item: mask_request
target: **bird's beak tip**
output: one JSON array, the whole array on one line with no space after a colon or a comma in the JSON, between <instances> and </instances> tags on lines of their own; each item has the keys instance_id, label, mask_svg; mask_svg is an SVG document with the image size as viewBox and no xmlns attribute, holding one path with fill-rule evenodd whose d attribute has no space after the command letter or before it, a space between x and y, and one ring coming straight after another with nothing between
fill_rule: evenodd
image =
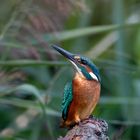
<instances>
[{"instance_id":1,"label":"bird's beak tip","mask_svg":"<svg viewBox=\"0 0 140 140\"><path fill-rule=\"evenodd\" d=\"M62 55L68 59L74 61L73 54L67 51L60 47L56 45L51 45L51 47L52 47Z\"/></svg>"},{"instance_id":2,"label":"bird's beak tip","mask_svg":"<svg viewBox=\"0 0 140 140\"><path fill-rule=\"evenodd\" d=\"M57 45L51 44L50 47L54 48L56 51L59 47Z\"/></svg>"}]
</instances>

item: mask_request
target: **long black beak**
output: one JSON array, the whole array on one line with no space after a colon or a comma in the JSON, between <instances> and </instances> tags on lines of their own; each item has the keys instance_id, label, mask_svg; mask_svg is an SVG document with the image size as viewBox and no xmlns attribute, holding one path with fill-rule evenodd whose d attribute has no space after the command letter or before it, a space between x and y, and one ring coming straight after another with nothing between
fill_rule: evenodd
<instances>
[{"instance_id":1,"label":"long black beak","mask_svg":"<svg viewBox=\"0 0 140 140\"><path fill-rule=\"evenodd\" d=\"M63 49L56 45L53 45L51 46L61 54L71 61L75 63L76 63L76 60L74 58L74 54L71 53Z\"/></svg>"},{"instance_id":2,"label":"long black beak","mask_svg":"<svg viewBox=\"0 0 140 140\"><path fill-rule=\"evenodd\" d=\"M79 65L77 61L74 57L75 55L61 48L56 45L53 45L51 46L61 54L67 58L73 65L77 71L77 72L83 76L83 75L80 68L79 69Z\"/></svg>"}]
</instances>

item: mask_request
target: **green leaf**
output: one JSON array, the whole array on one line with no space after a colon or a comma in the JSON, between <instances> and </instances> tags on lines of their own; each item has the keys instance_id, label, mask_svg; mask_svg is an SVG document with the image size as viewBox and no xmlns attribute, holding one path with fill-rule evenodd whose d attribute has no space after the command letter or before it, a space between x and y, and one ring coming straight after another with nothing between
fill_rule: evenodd
<instances>
[{"instance_id":1,"label":"green leaf","mask_svg":"<svg viewBox=\"0 0 140 140\"><path fill-rule=\"evenodd\" d=\"M31 94L32 93L38 100L40 104L40 106L42 109L45 116L46 116L45 102L41 95L39 91L35 86L28 84L24 84L22 85L21 85L15 88L14 90L17 91L25 91L23 92Z\"/></svg>"},{"instance_id":2,"label":"green leaf","mask_svg":"<svg viewBox=\"0 0 140 140\"><path fill-rule=\"evenodd\" d=\"M61 61L50 61L36 60L9 60L7 61L0 61L0 66L16 66L20 67L27 66L37 66L44 65L49 66L47 65L52 66L56 65L59 66L64 65L68 64L68 63Z\"/></svg>"},{"instance_id":3,"label":"green leaf","mask_svg":"<svg viewBox=\"0 0 140 140\"><path fill-rule=\"evenodd\" d=\"M51 34L47 34L41 35L41 38L43 38L43 40L49 42L58 41L62 41L72 39L79 37L90 35L94 34L101 33L109 31L118 30L118 29L125 28L136 27L140 25L140 23L129 23L131 24L115 25L106 25L100 26L88 27L77 29L75 29L68 31L59 32ZM38 41L30 38L29 41L34 45L38 43Z\"/></svg>"}]
</instances>

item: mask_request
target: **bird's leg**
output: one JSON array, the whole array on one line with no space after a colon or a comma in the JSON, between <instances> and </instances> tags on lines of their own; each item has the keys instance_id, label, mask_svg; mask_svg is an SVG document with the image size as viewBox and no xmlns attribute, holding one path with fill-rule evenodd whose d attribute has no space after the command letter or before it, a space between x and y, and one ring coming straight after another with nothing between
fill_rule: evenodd
<instances>
[{"instance_id":1,"label":"bird's leg","mask_svg":"<svg viewBox=\"0 0 140 140\"><path fill-rule=\"evenodd\" d=\"M76 113L74 117L74 120L72 121L68 121L68 119L65 123L67 127L68 125L69 129L72 129L74 126L79 124L80 123L80 119L78 113Z\"/></svg>"},{"instance_id":2,"label":"bird's leg","mask_svg":"<svg viewBox=\"0 0 140 140\"><path fill-rule=\"evenodd\" d=\"M80 119L78 114L76 112L75 116L75 120L74 121L70 123L69 127L70 129L74 127L74 126L79 124L80 123Z\"/></svg>"},{"instance_id":3,"label":"bird's leg","mask_svg":"<svg viewBox=\"0 0 140 140\"><path fill-rule=\"evenodd\" d=\"M73 128L74 126L78 124L79 123L73 122L69 125L69 130Z\"/></svg>"}]
</instances>

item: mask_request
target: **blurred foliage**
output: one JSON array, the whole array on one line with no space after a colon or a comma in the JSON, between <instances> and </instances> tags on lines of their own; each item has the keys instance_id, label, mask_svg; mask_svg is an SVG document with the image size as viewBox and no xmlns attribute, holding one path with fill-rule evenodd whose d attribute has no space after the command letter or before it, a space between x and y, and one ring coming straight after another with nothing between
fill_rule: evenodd
<instances>
[{"instance_id":1,"label":"blurred foliage","mask_svg":"<svg viewBox=\"0 0 140 140\"><path fill-rule=\"evenodd\" d=\"M102 89L100 102L95 110L93 114L98 117L106 120L109 124L109 135L112 140L140 140L140 113L139 109L140 103L140 47L140 0L87 0L89 1L80 0L76 1L72 0L64 1L66 0L39 0L41 1L33 0L1 0L0 5L0 80L0 139L5 140L41 140L45 139L52 140L60 136L65 134L66 130L58 128L61 117L61 106L64 84L72 79L73 71L70 64L64 59L59 59L58 53L48 46L51 44L59 44L66 49L74 53L82 54L92 59L100 69L102 81Z\"/></svg>"}]
</instances>

